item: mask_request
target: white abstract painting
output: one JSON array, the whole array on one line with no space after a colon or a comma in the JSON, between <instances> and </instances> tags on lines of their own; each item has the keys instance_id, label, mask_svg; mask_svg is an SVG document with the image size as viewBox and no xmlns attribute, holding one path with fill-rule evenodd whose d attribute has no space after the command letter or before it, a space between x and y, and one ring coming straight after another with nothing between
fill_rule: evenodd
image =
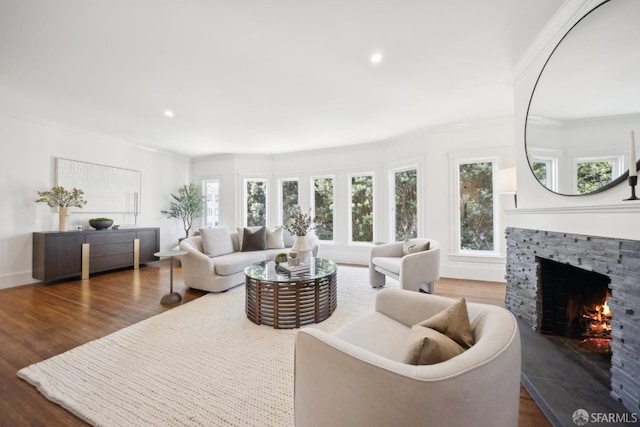
<instances>
[{"instance_id":1,"label":"white abstract painting","mask_svg":"<svg viewBox=\"0 0 640 427\"><path fill-rule=\"evenodd\" d=\"M141 172L133 170L65 159L56 158L57 185L69 190L75 187L84 191L84 199L88 202L81 211L89 213L128 213L136 215L140 213L141 199Z\"/></svg>"}]
</instances>

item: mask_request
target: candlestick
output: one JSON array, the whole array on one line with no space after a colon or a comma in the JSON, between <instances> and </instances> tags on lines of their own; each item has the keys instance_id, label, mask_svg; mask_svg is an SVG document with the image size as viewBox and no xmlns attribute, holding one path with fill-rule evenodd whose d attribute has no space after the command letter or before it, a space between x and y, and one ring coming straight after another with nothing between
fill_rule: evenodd
<instances>
[{"instance_id":1,"label":"candlestick","mask_svg":"<svg viewBox=\"0 0 640 427\"><path fill-rule=\"evenodd\" d=\"M636 176L637 176L637 165L636 167L637 160L635 148L635 138L634 131L631 131L631 143L630 148L629 171L629 177Z\"/></svg>"}]
</instances>

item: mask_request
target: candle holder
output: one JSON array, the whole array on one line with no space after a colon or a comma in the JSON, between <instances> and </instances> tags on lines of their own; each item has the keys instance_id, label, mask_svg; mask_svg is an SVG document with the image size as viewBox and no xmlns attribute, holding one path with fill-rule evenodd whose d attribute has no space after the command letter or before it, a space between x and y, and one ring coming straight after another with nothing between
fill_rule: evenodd
<instances>
[{"instance_id":1,"label":"candle holder","mask_svg":"<svg viewBox=\"0 0 640 427\"><path fill-rule=\"evenodd\" d=\"M630 198L624 199L622 200L625 201L640 200L636 195L635 192L635 188L637 184L638 180L638 176L629 176L628 179L629 186L631 187L631 194Z\"/></svg>"}]
</instances>

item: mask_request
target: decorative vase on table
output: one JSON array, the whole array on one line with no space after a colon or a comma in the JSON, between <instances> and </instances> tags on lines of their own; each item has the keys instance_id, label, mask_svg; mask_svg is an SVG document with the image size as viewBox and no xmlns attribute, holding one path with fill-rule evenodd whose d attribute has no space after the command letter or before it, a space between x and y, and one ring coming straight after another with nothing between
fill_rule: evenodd
<instances>
[{"instance_id":1,"label":"decorative vase on table","mask_svg":"<svg viewBox=\"0 0 640 427\"><path fill-rule=\"evenodd\" d=\"M70 213L70 208L68 207L59 207L59 230L60 232L64 232L68 231L68 220Z\"/></svg>"},{"instance_id":2,"label":"decorative vase on table","mask_svg":"<svg viewBox=\"0 0 640 427\"><path fill-rule=\"evenodd\" d=\"M299 254L299 258L303 261L309 259L311 256L312 247L309 244L307 239L305 235L301 235L296 237L296 239L291 249L295 251Z\"/></svg>"}]
</instances>

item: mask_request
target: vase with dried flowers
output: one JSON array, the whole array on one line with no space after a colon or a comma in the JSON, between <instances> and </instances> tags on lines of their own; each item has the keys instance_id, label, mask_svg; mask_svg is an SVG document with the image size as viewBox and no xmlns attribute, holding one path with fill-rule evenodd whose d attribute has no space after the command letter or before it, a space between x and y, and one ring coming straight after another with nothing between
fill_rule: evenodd
<instances>
[{"instance_id":1,"label":"vase with dried flowers","mask_svg":"<svg viewBox=\"0 0 640 427\"><path fill-rule=\"evenodd\" d=\"M296 206L290 215L287 223L283 225L283 228L297 237L291 249L302 254L308 254L312 249L306 238L307 233L315 229L316 225L319 223L317 218L311 217L311 208L307 213L303 213L300 206Z\"/></svg>"},{"instance_id":2,"label":"vase with dried flowers","mask_svg":"<svg viewBox=\"0 0 640 427\"><path fill-rule=\"evenodd\" d=\"M71 207L82 208L87 203L83 197L84 193L81 189L74 188L70 191L61 186L55 186L49 191L39 191L37 192L40 197L36 202L42 202L51 207L59 207L59 231L68 231L68 219Z\"/></svg>"}]
</instances>

